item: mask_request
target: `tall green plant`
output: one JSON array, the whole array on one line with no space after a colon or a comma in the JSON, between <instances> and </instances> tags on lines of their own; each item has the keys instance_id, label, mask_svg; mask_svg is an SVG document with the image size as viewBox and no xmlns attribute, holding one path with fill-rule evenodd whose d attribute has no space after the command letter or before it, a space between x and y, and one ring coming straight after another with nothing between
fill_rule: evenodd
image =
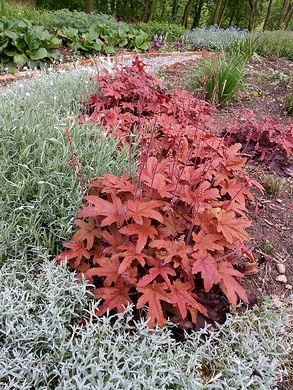
<instances>
[{"instance_id":1,"label":"tall green plant","mask_svg":"<svg viewBox=\"0 0 293 390\"><path fill-rule=\"evenodd\" d=\"M202 94L204 98L218 105L222 106L232 99L232 98L243 86L243 78L245 70L245 64L246 62L243 57L236 54L229 56L224 53L222 55L203 60L199 62L197 67L191 71L191 73L187 75L187 81L186 83L187 87L193 89L198 94Z\"/></svg>"},{"instance_id":2,"label":"tall green plant","mask_svg":"<svg viewBox=\"0 0 293 390\"><path fill-rule=\"evenodd\" d=\"M242 57L246 60L250 60L258 51L261 42L260 41L260 34L251 33L250 34L246 34L242 39L233 39L232 43L228 45L225 49L228 53L241 57Z\"/></svg>"}]
</instances>

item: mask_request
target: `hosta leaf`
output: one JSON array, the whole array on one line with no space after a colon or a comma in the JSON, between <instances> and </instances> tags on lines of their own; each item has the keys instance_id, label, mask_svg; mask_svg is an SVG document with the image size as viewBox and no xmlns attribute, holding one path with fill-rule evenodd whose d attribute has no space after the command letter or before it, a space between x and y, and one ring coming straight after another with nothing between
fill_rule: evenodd
<instances>
[{"instance_id":1,"label":"hosta leaf","mask_svg":"<svg viewBox=\"0 0 293 390\"><path fill-rule=\"evenodd\" d=\"M111 54L115 53L115 49L114 46L109 46L105 45L107 46L104 45L104 50L106 54Z\"/></svg>"},{"instance_id":2,"label":"hosta leaf","mask_svg":"<svg viewBox=\"0 0 293 390\"><path fill-rule=\"evenodd\" d=\"M1 41L0 44L0 53L7 47L9 42L8 39L7 40Z\"/></svg>"},{"instance_id":3,"label":"hosta leaf","mask_svg":"<svg viewBox=\"0 0 293 390\"><path fill-rule=\"evenodd\" d=\"M4 50L4 54L8 56L9 57L13 57L19 54L16 50Z\"/></svg>"}]
</instances>

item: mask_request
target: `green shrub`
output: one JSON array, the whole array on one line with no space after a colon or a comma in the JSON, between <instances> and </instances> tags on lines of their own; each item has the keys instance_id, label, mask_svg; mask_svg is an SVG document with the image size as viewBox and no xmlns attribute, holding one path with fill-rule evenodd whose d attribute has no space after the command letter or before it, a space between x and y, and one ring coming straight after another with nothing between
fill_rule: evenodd
<instances>
[{"instance_id":1,"label":"green shrub","mask_svg":"<svg viewBox=\"0 0 293 390\"><path fill-rule=\"evenodd\" d=\"M22 67L28 63L32 66L37 66L40 60L47 60L57 55L55 49L59 48L62 41L53 35L41 25L33 25L27 20L23 19L12 21L4 17L0 19L0 60L4 63L12 63L18 67Z\"/></svg>"},{"instance_id":2,"label":"green shrub","mask_svg":"<svg viewBox=\"0 0 293 390\"><path fill-rule=\"evenodd\" d=\"M178 25L169 23L151 22L148 23L140 23L133 25L138 29L140 29L144 31L149 35L151 39L156 35L162 35L162 34L167 36L167 42L172 43L182 35L186 30L182 27Z\"/></svg>"},{"instance_id":3,"label":"green shrub","mask_svg":"<svg viewBox=\"0 0 293 390\"><path fill-rule=\"evenodd\" d=\"M289 60L293 60L293 31L286 31L280 30L278 31L267 31L258 33L259 35L258 39L257 52L258 55L268 58L283 57Z\"/></svg>"},{"instance_id":4,"label":"green shrub","mask_svg":"<svg viewBox=\"0 0 293 390\"><path fill-rule=\"evenodd\" d=\"M117 25L118 28L114 29L109 26L102 24L96 24L91 26L87 32L81 34L76 28L65 28L57 31L58 36L62 38L63 42L72 49L77 52L82 51L80 52L87 53L100 52L108 54L113 54L116 47L121 48L125 48L138 51L145 50L149 47L149 41L148 36L145 32L136 30L126 26L121 27Z\"/></svg>"},{"instance_id":5,"label":"green shrub","mask_svg":"<svg viewBox=\"0 0 293 390\"><path fill-rule=\"evenodd\" d=\"M242 57L235 55L229 56L225 54L221 55L199 61L195 68L193 68L187 76L185 82L186 87L193 90L198 95L203 95L204 98L218 105L223 105L229 101L234 96L236 92L243 88L243 79L245 68L245 62Z\"/></svg>"},{"instance_id":6,"label":"green shrub","mask_svg":"<svg viewBox=\"0 0 293 390\"><path fill-rule=\"evenodd\" d=\"M258 50L260 43L260 35L258 34L251 33L246 35L241 38L242 39L234 38L233 40L225 49L226 52L231 54L238 55L239 57L243 57L246 60L250 60L258 51Z\"/></svg>"},{"instance_id":7,"label":"green shrub","mask_svg":"<svg viewBox=\"0 0 293 390\"><path fill-rule=\"evenodd\" d=\"M284 108L287 115L293 115L293 93L286 95L284 99Z\"/></svg>"},{"instance_id":8,"label":"green shrub","mask_svg":"<svg viewBox=\"0 0 293 390\"><path fill-rule=\"evenodd\" d=\"M96 13L88 14L84 12L72 11L65 9L54 11L45 11L41 13L38 17L38 21L45 26L54 30L66 27L67 28L75 28L83 33L88 31L90 27L94 24L103 24L114 29L120 28L128 28L127 24L122 22L118 22L111 16L103 14Z\"/></svg>"}]
</instances>

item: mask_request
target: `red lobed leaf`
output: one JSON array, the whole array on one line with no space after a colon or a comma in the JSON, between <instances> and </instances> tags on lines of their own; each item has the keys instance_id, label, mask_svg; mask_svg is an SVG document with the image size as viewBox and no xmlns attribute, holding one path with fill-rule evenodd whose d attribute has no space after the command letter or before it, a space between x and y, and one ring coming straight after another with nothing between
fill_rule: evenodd
<instances>
[{"instance_id":1,"label":"red lobed leaf","mask_svg":"<svg viewBox=\"0 0 293 390\"><path fill-rule=\"evenodd\" d=\"M120 286L110 287L99 288L92 290L95 299L103 299L104 303L98 307L97 316L101 316L108 311L115 310L119 313L122 313L128 305L132 303L132 302L128 295L130 288L129 286L121 285Z\"/></svg>"},{"instance_id":2,"label":"red lobed leaf","mask_svg":"<svg viewBox=\"0 0 293 390\"><path fill-rule=\"evenodd\" d=\"M192 267L192 273L195 274L200 273L204 283L204 287L206 292L210 291L213 286L218 284L220 280L220 276L218 272L217 265L214 259L207 253L202 252L198 253L193 253L193 257L195 260Z\"/></svg>"},{"instance_id":3,"label":"red lobed leaf","mask_svg":"<svg viewBox=\"0 0 293 390\"><path fill-rule=\"evenodd\" d=\"M83 198L93 205L86 206L78 212L78 217L90 217L105 216L101 223L101 227L107 226L116 223L118 227L121 227L125 219L125 208L123 204L119 198L115 194L111 194L112 202L107 201L97 196L91 195Z\"/></svg>"},{"instance_id":4,"label":"red lobed leaf","mask_svg":"<svg viewBox=\"0 0 293 390\"><path fill-rule=\"evenodd\" d=\"M218 264L218 270L220 278L219 286L224 293L227 297L233 308L235 309L237 304L237 296L239 296L244 302L248 304L248 299L247 294L244 289L237 281L234 277L243 278L243 274L238 271L227 261L224 261Z\"/></svg>"},{"instance_id":5,"label":"red lobed leaf","mask_svg":"<svg viewBox=\"0 0 293 390\"><path fill-rule=\"evenodd\" d=\"M148 306L147 320L149 320L148 325L150 329L153 329L156 323L159 327L163 327L165 325L166 321L161 305L161 301L172 303L170 296L166 291L166 283L158 283L154 282L153 284L142 287L137 288L138 292L142 293L142 296L138 299L136 307L139 309L146 305Z\"/></svg>"},{"instance_id":6,"label":"red lobed leaf","mask_svg":"<svg viewBox=\"0 0 293 390\"><path fill-rule=\"evenodd\" d=\"M183 320L186 318L187 314L191 309L201 312L203 315L208 316L207 309L198 302L196 301L195 297L196 297L194 293L192 293L192 287L190 283L183 283L180 279L176 279L173 283L171 287L171 297L172 303L176 305L179 310ZM194 311L192 314L194 315Z\"/></svg>"}]
</instances>

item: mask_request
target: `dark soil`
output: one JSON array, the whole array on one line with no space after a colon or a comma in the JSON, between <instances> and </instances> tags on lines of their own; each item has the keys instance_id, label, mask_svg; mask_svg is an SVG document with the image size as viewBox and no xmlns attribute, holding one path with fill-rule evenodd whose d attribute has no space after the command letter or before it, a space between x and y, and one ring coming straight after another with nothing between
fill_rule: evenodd
<instances>
[{"instance_id":1,"label":"dark soil","mask_svg":"<svg viewBox=\"0 0 293 390\"><path fill-rule=\"evenodd\" d=\"M274 179L282 185L278 192L273 196L267 193L255 193L256 199L250 206L250 216L252 220L252 225L250 229L251 244L258 269L258 273L247 277L243 280L243 284L247 291L258 298L265 294L271 296L277 307L287 303L289 297L293 292L293 212L293 188L292 171L284 173L282 178L274 174ZM238 117L242 110L253 110L258 119L267 116L278 119L283 124L292 123L292 118L285 114L283 101L286 95L293 92L293 63L280 59L273 60L255 59L248 63L244 80L246 87L226 107L216 109L213 115L213 127L222 132ZM196 65L193 60L188 62L172 65L160 72L160 77L166 86L171 88L175 86L188 87L188 80L193 69ZM267 167L264 167L255 162L250 162L248 169L257 180L264 184L269 173ZM278 262L285 265L286 284L275 280L280 275L277 268Z\"/></svg>"}]
</instances>

